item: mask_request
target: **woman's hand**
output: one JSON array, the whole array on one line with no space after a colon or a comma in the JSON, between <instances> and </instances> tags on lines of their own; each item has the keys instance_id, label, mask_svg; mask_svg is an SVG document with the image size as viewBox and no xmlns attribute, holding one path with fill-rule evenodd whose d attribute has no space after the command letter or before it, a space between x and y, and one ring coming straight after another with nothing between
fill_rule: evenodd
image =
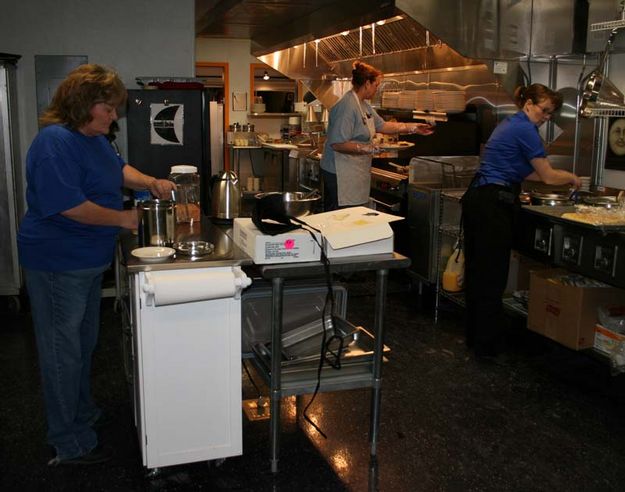
<instances>
[{"instance_id":1,"label":"woman's hand","mask_svg":"<svg viewBox=\"0 0 625 492\"><path fill-rule=\"evenodd\" d=\"M393 121L383 123L385 124L377 131L386 134L418 134L426 136L434 133L434 126L428 123L401 123Z\"/></svg>"},{"instance_id":2,"label":"woman's hand","mask_svg":"<svg viewBox=\"0 0 625 492\"><path fill-rule=\"evenodd\" d=\"M152 194L158 198L163 199L171 199L172 195L172 191L174 191L177 189L176 184L171 181L164 179L158 179L154 178L149 185L149 189Z\"/></svg>"},{"instance_id":3,"label":"woman's hand","mask_svg":"<svg viewBox=\"0 0 625 492\"><path fill-rule=\"evenodd\" d=\"M171 192L177 189L175 183L165 179L158 179L140 172L135 168L128 164L123 167L124 182L124 186L136 190L148 189L155 197L162 199L171 199Z\"/></svg>"},{"instance_id":4,"label":"woman's hand","mask_svg":"<svg viewBox=\"0 0 625 492\"><path fill-rule=\"evenodd\" d=\"M427 123L416 123L412 124L406 123L406 128L407 126L408 133L412 134L429 135L433 134L434 132L433 126Z\"/></svg>"}]
</instances>

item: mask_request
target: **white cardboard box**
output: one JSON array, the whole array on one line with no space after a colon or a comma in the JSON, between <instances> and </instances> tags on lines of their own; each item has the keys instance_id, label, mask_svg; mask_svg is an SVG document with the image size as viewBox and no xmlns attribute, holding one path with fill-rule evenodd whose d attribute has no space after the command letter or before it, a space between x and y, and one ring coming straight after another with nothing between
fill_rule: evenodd
<instances>
[{"instance_id":1,"label":"white cardboard box","mask_svg":"<svg viewBox=\"0 0 625 492\"><path fill-rule=\"evenodd\" d=\"M259 264L292 263L299 262L320 261L320 248L311 236L310 232L302 229L298 229L282 234L272 236L263 234L253 223L250 218L235 218L233 230L234 242L253 259L254 263ZM320 234L314 233L318 240L320 243Z\"/></svg>"},{"instance_id":2,"label":"white cardboard box","mask_svg":"<svg viewBox=\"0 0 625 492\"><path fill-rule=\"evenodd\" d=\"M329 258L392 253L394 248L393 239L393 231L389 223L404 218L373 210L366 207L353 207L302 217L301 220L319 230L326 240L326 254Z\"/></svg>"}]
</instances>

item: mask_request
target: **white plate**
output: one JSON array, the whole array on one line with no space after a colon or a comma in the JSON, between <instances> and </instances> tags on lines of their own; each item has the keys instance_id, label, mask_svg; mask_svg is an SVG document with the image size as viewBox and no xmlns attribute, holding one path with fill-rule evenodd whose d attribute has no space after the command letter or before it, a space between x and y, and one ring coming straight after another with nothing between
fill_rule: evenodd
<instances>
[{"instance_id":1,"label":"white plate","mask_svg":"<svg viewBox=\"0 0 625 492\"><path fill-rule=\"evenodd\" d=\"M144 262L153 263L163 262L168 260L170 258L175 254L175 250L171 248L167 247L162 247L152 246L150 247L144 247L135 249L131 251L132 255Z\"/></svg>"}]
</instances>

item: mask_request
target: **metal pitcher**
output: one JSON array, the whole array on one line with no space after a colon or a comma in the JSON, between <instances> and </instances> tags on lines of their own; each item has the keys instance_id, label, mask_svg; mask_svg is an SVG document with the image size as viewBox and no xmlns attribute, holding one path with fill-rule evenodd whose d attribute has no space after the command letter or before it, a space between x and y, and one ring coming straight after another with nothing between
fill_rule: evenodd
<instances>
[{"instance_id":1,"label":"metal pitcher","mask_svg":"<svg viewBox=\"0 0 625 492\"><path fill-rule=\"evenodd\" d=\"M211 218L229 221L239 216L241 194L239 181L235 172L231 171L223 171L216 175L212 176L209 185L209 198L211 205Z\"/></svg>"}]
</instances>

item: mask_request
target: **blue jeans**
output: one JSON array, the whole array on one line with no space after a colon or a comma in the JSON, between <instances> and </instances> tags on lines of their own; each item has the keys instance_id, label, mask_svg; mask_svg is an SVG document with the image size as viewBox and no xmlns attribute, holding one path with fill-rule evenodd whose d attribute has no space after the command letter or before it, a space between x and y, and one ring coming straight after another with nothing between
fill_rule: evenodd
<instances>
[{"instance_id":1,"label":"blue jeans","mask_svg":"<svg viewBox=\"0 0 625 492\"><path fill-rule=\"evenodd\" d=\"M99 418L101 411L92 400L90 386L91 360L98 339L102 275L107 266L74 271L52 272L24 269L29 296L36 340L38 349L48 427L48 442L55 447L58 459L69 459L89 453L97 444L97 436L91 425Z\"/></svg>"}]
</instances>

